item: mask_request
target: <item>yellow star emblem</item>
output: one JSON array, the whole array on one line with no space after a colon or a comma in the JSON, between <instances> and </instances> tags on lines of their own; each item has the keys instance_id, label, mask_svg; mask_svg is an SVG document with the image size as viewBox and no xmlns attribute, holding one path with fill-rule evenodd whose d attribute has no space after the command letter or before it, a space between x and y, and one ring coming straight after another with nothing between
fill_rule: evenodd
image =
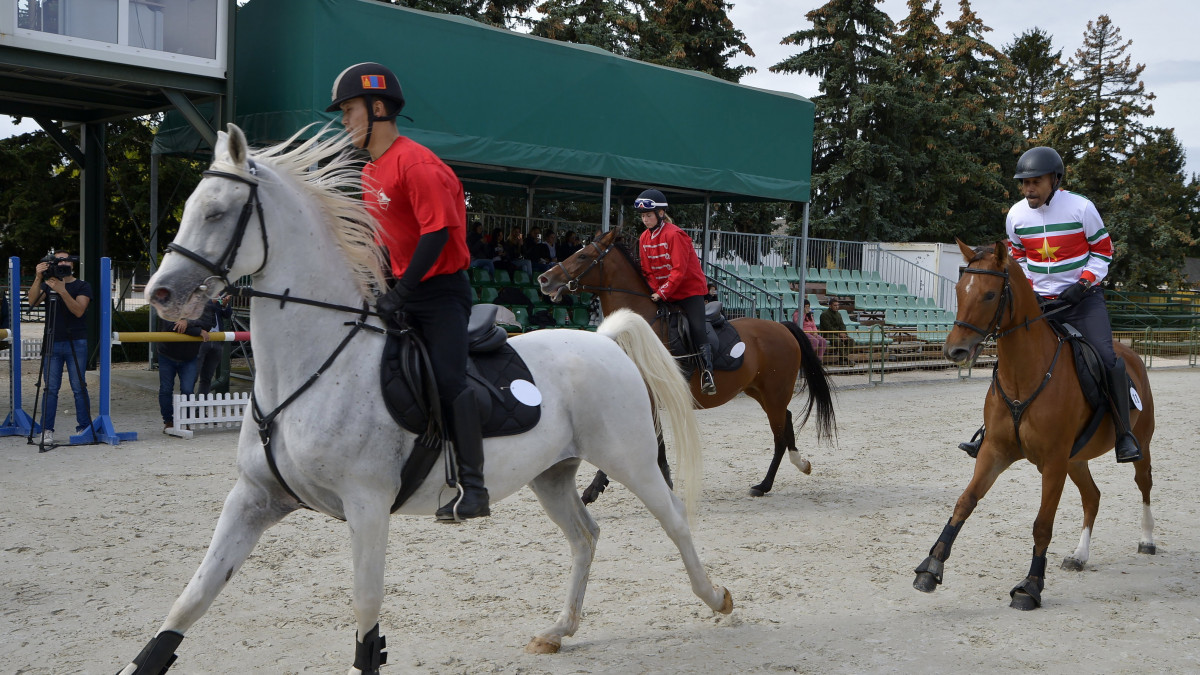
<instances>
[{"instance_id":1,"label":"yellow star emblem","mask_svg":"<svg viewBox=\"0 0 1200 675\"><path fill-rule=\"evenodd\" d=\"M1041 256L1043 261L1052 262L1056 260L1055 253L1062 247L1050 247L1048 238L1044 238L1043 245L1041 248L1037 249Z\"/></svg>"}]
</instances>

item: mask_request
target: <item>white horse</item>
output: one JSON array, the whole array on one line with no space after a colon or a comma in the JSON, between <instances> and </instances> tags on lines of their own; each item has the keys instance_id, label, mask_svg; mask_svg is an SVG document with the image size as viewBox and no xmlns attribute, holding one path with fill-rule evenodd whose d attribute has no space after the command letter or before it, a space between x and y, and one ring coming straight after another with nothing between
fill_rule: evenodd
<instances>
[{"instance_id":1,"label":"white horse","mask_svg":"<svg viewBox=\"0 0 1200 675\"><path fill-rule=\"evenodd\" d=\"M252 342L256 359L254 399L263 416L277 412L267 427L270 462L258 424L248 410L238 443L238 479L226 500L206 556L153 639L122 673L161 673L174 659L175 648L247 557L263 532L289 513L305 506L347 522L352 540L357 647L353 673L375 673L386 658L378 631L391 506L400 488L401 467L415 439L392 420L381 399L379 372L384 336L346 324L362 317L292 298L364 309L383 279L372 220L348 189L358 187L358 172L345 140L316 137L289 151L297 138L251 155L242 131L232 125L219 135L212 166L188 200L178 235L147 288L151 303L166 320L199 315L205 301L243 275L252 275L256 293L288 294L289 300L254 298L251 302ZM530 432L485 440L487 487L497 502L528 484L552 520L565 532L573 556L566 603L554 624L531 639L526 651L553 654L576 631L599 529L579 498L574 477L584 459L625 484L647 506L679 549L694 593L716 612L731 612L732 596L709 580L692 542L688 520L699 483L699 437L689 392L670 356L640 317L623 312L608 318L595 334L576 330L546 330L514 338L511 344L525 359L542 396L541 420ZM658 468L655 410L665 411L673 427L689 509L671 492ZM397 513L434 515L441 486L440 475L432 475ZM379 327L373 315L362 323Z\"/></svg>"}]
</instances>

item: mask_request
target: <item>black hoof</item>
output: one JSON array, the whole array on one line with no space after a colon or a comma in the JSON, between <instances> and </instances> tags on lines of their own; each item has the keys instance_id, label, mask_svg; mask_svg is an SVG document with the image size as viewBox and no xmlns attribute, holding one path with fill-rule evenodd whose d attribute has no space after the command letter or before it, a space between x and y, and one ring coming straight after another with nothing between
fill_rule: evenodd
<instances>
[{"instance_id":1,"label":"black hoof","mask_svg":"<svg viewBox=\"0 0 1200 675\"><path fill-rule=\"evenodd\" d=\"M1156 545L1152 544L1139 543L1138 548L1138 553L1141 554L1156 555Z\"/></svg>"},{"instance_id":2,"label":"black hoof","mask_svg":"<svg viewBox=\"0 0 1200 675\"><path fill-rule=\"evenodd\" d=\"M762 484L758 484L760 485L752 486L749 490L750 496L757 497L762 497L768 492L770 488L765 488Z\"/></svg>"},{"instance_id":3,"label":"black hoof","mask_svg":"<svg viewBox=\"0 0 1200 675\"><path fill-rule=\"evenodd\" d=\"M601 491L590 486L583 491L581 499L583 504L587 505L596 501Z\"/></svg>"},{"instance_id":4,"label":"black hoof","mask_svg":"<svg viewBox=\"0 0 1200 675\"><path fill-rule=\"evenodd\" d=\"M1024 611L1029 611L1039 608L1039 603L1032 597L1023 591L1019 591L1013 594L1010 606L1012 608Z\"/></svg>"},{"instance_id":5,"label":"black hoof","mask_svg":"<svg viewBox=\"0 0 1200 675\"><path fill-rule=\"evenodd\" d=\"M932 593L937 589L938 582L935 576L928 572L917 573L913 585L916 590L927 593Z\"/></svg>"},{"instance_id":6,"label":"black hoof","mask_svg":"<svg viewBox=\"0 0 1200 675\"><path fill-rule=\"evenodd\" d=\"M1083 563L1073 557L1063 558L1061 569L1072 571L1082 571L1084 568Z\"/></svg>"}]
</instances>

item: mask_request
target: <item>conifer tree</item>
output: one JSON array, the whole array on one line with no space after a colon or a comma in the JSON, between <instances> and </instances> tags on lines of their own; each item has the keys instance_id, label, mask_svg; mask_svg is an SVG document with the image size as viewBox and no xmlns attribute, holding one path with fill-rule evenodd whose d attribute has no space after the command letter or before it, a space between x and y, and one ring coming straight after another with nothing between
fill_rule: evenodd
<instances>
[{"instance_id":1,"label":"conifer tree","mask_svg":"<svg viewBox=\"0 0 1200 675\"><path fill-rule=\"evenodd\" d=\"M1014 42L1004 47L1004 51L1015 68L1012 90L1008 98L1007 117L1025 139L1031 140L1040 136L1044 120L1044 110L1050 102L1051 88L1066 77L1066 70L1062 62L1062 50L1054 51L1051 36L1039 28L1034 28L1016 37Z\"/></svg>"},{"instance_id":2,"label":"conifer tree","mask_svg":"<svg viewBox=\"0 0 1200 675\"><path fill-rule=\"evenodd\" d=\"M638 5L631 0L546 0L536 6L541 17L532 24L532 35L562 41L596 46L619 55L637 58L639 47L638 35L641 18Z\"/></svg>"},{"instance_id":3,"label":"conifer tree","mask_svg":"<svg viewBox=\"0 0 1200 675\"><path fill-rule=\"evenodd\" d=\"M754 52L746 42L744 33L736 28L728 16L730 4L721 0L661 0L645 3L646 20L642 21L640 58L648 62L673 67L700 71L733 82L738 82L744 75L754 72L754 67L742 65L734 66L729 62L739 53L754 57Z\"/></svg>"},{"instance_id":4,"label":"conifer tree","mask_svg":"<svg viewBox=\"0 0 1200 675\"><path fill-rule=\"evenodd\" d=\"M461 16L494 26L504 28L513 28L526 26L532 23L523 15L534 5L536 0L379 0L387 3L425 11Z\"/></svg>"}]
</instances>

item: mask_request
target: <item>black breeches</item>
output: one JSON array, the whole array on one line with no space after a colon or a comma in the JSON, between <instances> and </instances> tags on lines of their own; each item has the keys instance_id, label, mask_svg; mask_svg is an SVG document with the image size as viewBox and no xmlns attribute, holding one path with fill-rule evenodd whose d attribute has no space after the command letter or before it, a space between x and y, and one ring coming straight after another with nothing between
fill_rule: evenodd
<instances>
[{"instance_id":1,"label":"black breeches","mask_svg":"<svg viewBox=\"0 0 1200 675\"><path fill-rule=\"evenodd\" d=\"M705 308L705 303L702 295L694 295L674 302L682 311L688 322L690 333L694 347L698 348L703 344L710 341L706 331Z\"/></svg>"},{"instance_id":2,"label":"black breeches","mask_svg":"<svg viewBox=\"0 0 1200 675\"><path fill-rule=\"evenodd\" d=\"M1082 300L1074 306L1057 314L1053 318L1075 327L1096 350L1105 368L1110 369L1115 365L1116 359L1113 344L1111 325L1105 302L1102 287L1093 287L1085 293Z\"/></svg>"},{"instance_id":3,"label":"black breeches","mask_svg":"<svg viewBox=\"0 0 1200 675\"><path fill-rule=\"evenodd\" d=\"M467 331L471 305L469 281L465 272L435 276L421 282L413 292L404 306L404 311L409 322L421 335L430 359L440 398L445 404L451 401L466 388Z\"/></svg>"}]
</instances>

